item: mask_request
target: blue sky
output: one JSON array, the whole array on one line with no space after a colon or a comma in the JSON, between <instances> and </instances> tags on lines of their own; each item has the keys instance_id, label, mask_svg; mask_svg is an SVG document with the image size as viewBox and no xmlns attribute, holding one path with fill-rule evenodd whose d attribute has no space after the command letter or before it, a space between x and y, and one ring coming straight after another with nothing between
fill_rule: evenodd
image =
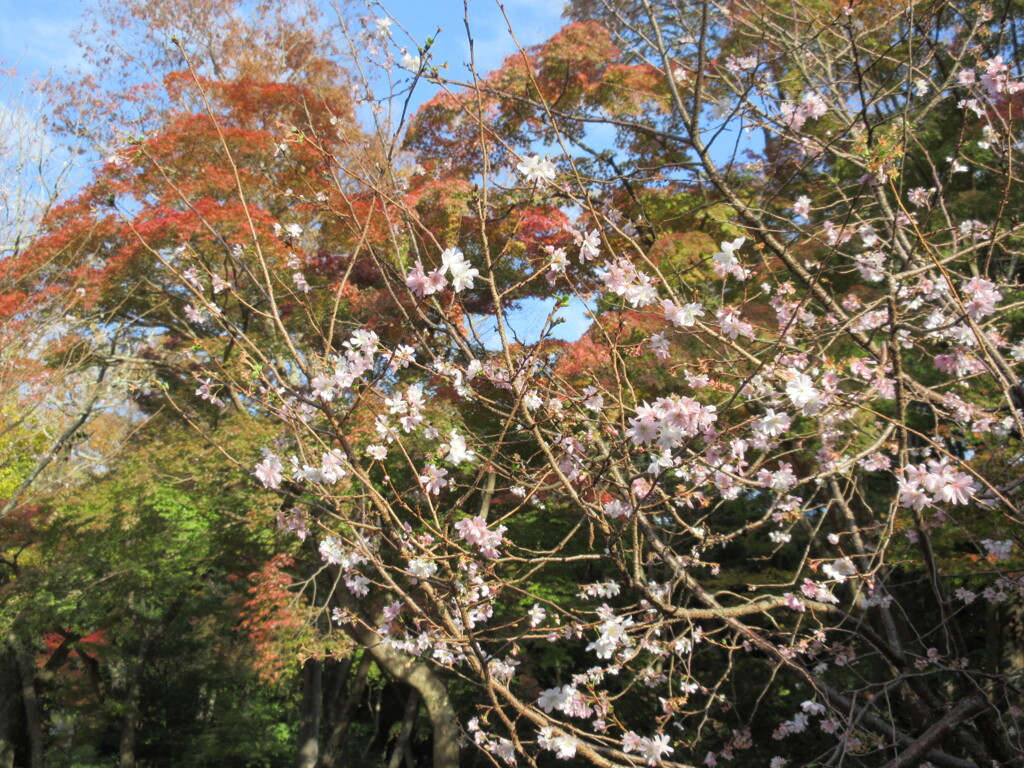
<instances>
[{"instance_id":1,"label":"blue sky","mask_svg":"<svg viewBox=\"0 0 1024 768\"><path fill-rule=\"evenodd\" d=\"M442 34L437 37L436 57L438 61L448 61L454 68L469 59L469 49L464 22L464 8L461 0L436 0L432 3L414 0L383 3L385 8L415 37L421 41L433 34L439 26L443 28ZM506 23L495 0L469 0L469 16L474 39L475 54L479 69L487 71L499 65L505 56L515 51ZM506 0L505 6L520 42L525 46L541 42L561 27L561 4L555 0Z\"/></svg>"},{"instance_id":2,"label":"blue sky","mask_svg":"<svg viewBox=\"0 0 1024 768\"><path fill-rule=\"evenodd\" d=\"M0 57L7 66L16 65L23 74L44 73L48 71L78 64L81 60L70 38L70 33L77 26L81 7L79 0L43 0L32 4L13 0L0 0L0 16L4 21L0 28Z\"/></svg>"},{"instance_id":3,"label":"blue sky","mask_svg":"<svg viewBox=\"0 0 1024 768\"><path fill-rule=\"evenodd\" d=\"M0 0L0 16L4 21L0 28L0 59L8 65L17 64L20 71L28 75L81 64L81 59L69 35L79 24L83 9L89 5L89 0L39 0L29 3L19 0ZM464 10L461 0L397 0L383 5L419 41L433 35L440 26L444 31L437 39L435 58L439 61L448 61L454 69L468 59L468 47L463 20ZM469 15L475 38L477 59L481 68L487 70L498 65L504 56L515 51L504 19L495 0L469 0ZM547 0L506 0L505 5L521 42L525 45L539 43L560 27L560 3ZM381 6L375 3L365 11L353 4L355 12L382 15Z\"/></svg>"}]
</instances>

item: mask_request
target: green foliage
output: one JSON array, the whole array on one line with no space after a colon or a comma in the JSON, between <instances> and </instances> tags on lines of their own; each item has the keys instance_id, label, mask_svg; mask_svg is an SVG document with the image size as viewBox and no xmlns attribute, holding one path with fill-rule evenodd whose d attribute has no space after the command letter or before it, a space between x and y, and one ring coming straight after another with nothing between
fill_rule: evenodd
<instances>
[{"instance_id":1,"label":"green foliage","mask_svg":"<svg viewBox=\"0 0 1024 768\"><path fill-rule=\"evenodd\" d=\"M117 746L108 740L133 705L128 682L137 668L141 677L139 755L148 765L245 766L280 765L292 748L296 694L287 676L275 685L260 679L250 638L239 630L241 608L248 596L246 576L277 549L264 503L229 461L188 426L156 418L138 429L119 460L105 475L71 491L48 515L31 564L11 586L19 590L4 605L4 618L21 634L58 631L73 642L69 659L55 670L54 684L45 693L47 704L64 725L50 739L51 764L77 766ZM223 423L217 435L225 449L252 452L252 440L265 433L265 426L244 417ZM17 596L31 590L31 601Z\"/></svg>"}]
</instances>

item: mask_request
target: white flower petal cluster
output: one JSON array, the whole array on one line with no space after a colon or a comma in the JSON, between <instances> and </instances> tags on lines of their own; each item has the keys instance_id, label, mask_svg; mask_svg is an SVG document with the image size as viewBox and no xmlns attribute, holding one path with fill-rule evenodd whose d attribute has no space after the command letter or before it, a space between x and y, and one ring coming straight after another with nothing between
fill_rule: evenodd
<instances>
[{"instance_id":1,"label":"white flower petal cluster","mask_svg":"<svg viewBox=\"0 0 1024 768\"><path fill-rule=\"evenodd\" d=\"M749 271L742 266L736 254L746 242L745 236L729 241L724 241L720 243L721 250L713 256L712 263L713 269L718 276L722 277L731 274L739 280L746 280L749 276Z\"/></svg>"},{"instance_id":2,"label":"white flower petal cluster","mask_svg":"<svg viewBox=\"0 0 1024 768\"><path fill-rule=\"evenodd\" d=\"M794 406L798 408L806 415L813 415L822 407L823 401L820 391L815 388L813 379L805 373L795 373L786 387L786 394Z\"/></svg>"},{"instance_id":3,"label":"white flower petal cluster","mask_svg":"<svg viewBox=\"0 0 1024 768\"><path fill-rule=\"evenodd\" d=\"M556 731L550 727L543 727L538 735L538 745L543 749L555 752L559 759L567 760L575 757L579 742L576 738L568 734Z\"/></svg>"},{"instance_id":4,"label":"white flower petal cluster","mask_svg":"<svg viewBox=\"0 0 1024 768\"><path fill-rule=\"evenodd\" d=\"M650 767L662 764L663 758L673 753L674 749L668 745L669 736L664 734L651 738L643 737L629 730L623 737L623 751L628 753L637 751Z\"/></svg>"},{"instance_id":5,"label":"white flower petal cluster","mask_svg":"<svg viewBox=\"0 0 1024 768\"><path fill-rule=\"evenodd\" d=\"M532 155L521 162L516 169L522 175L528 183L536 182L551 181L555 180L556 170L551 161L538 155Z\"/></svg>"},{"instance_id":6,"label":"white flower petal cluster","mask_svg":"<svg viewBox=\"0 0 1024 768\"><path fill-rule=\"evenodd\" d=\"M599 659L610 659L621 648L632 648L636 643L628 633L628 629L634 624L634 620L628 617L615 616L609 606L603 604L598 611L603 620L598 629L600 634L598 639L588 645L586 650L593 650Z\"/></svg>"},{"instance_id":7,"label":"white flower petal cluster","mask_svg":"<svg viewBox=\"0 0 1024 768\"><path fill-rule=\"evenodd\" d=\"M662 305L665 315L666 321L671 323L676 327L691 327L695 325L698 317L704 316L705 314L702 304L695 302L686 304L681 307L669 300L663 300Z\"/></svg>"},{"instance_id":8,"label":"white flower petal cluster","mask_svg":"<svg viewBox=\"0 0 1024 768\"><path fill-rule=\"evenodd\" d=\"M899 502L902 507L920 510L929 504L950 503L955 505L968 503L975 493L974 479L970 474L956 471L947 462L931 460L925 465L909 465L903 469L903 478L898 481Z\"/></svg>"}]
</instances>

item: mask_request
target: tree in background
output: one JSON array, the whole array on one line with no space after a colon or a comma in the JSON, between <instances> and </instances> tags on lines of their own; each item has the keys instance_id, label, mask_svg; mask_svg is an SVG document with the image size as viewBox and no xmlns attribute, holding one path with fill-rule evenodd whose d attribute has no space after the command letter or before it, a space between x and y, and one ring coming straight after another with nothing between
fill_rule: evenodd
<instances>
[{"instance_id":1,"label":"tree in background","mask_svg":"<svg viewBox=\"0 0 1024 768\"><path fill-rule=\"evenodd\" d=\"M301 631L282 638L249 622L266 597L259 575L288 546L273 548L272 528L244 493L229 501L225 449L252 464L261 427L243 405L223 403L197 373L214 357L222 366L249 366L191 305L196 301L177 285L186 274L194 288L220 269L249 213L235 183L244 178L249 202L259 206L270 249L285 264L291 227L312 227L325 201L309 201L302 213L292 205L317 168L328 170L321 155L283 145L296 132L314 132L336 157L365 156L343 75L325 47L301 36L316 29L299 14L267 3L259 16L232 15L231 36L246 45L210 47L203 68L227 80L173 74L174 59L150 57L151 71L168 75L162 92L134 89L124 69L105 61L106 91L68 90L64 128L109 146L116 130L154 131L122 156L112 155L77 196L44 209L40 231L23 235L3 262L5 457L3 606L5 715L0 752L4 761L69 764L114 753L123 767L170 753L191 764L287 761L281 750L292 750L299 704L289 694L296 658L324 652L303 643ZM154 43L185 33L194 45L197 31L227 9L190 4L174 17L139 6L121 33ZM249 330L262 322L264 307L245 293L247 274L219 273L211 289ZM249 154L231 173L220 141ZM259 688L256 675L272 666L288 670ZM191 463L200 454L206 475L197 478ZM141 122L124 123L130 106L137 107ZM336 254L314 267L337 269ZM174 660L185 648L194 649L188 663ZM218 111L216 120L206 116L204 102ZM11 216L27 227L29 215Z\"/></svg>"}]
</instances>

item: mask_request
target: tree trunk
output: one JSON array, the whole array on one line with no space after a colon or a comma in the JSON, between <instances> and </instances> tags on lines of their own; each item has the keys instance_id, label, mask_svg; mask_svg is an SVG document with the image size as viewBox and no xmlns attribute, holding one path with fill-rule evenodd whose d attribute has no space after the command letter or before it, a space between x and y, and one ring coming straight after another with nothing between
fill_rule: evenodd
<instances>
[{"instance_id":1,"label":"tree trunk","mask_svg":"<svg viewBox=\"0 0 1024 768\"><path fill-rule=\"evenodd\" d=\"M119 749L119 768L137 768L136 747L139 713L142 697L143 678L150 650L173 621L185 598L177 598L166 610L159 623L148 632L143 632L141 641L133 663L130 668L124 699L125 710L122 722ZM143 627L145 622L137 617L138 624Z\"/></svg>"},{"instance_id":2,"label":"tree trunk","mask_svg":"<svg viewBox=\"0 0 1024 768\"><path fill-rule=\"evenodd\" d=\"M422 699L426 707L433 731L433 768L459 768L459 740L460 734L455 713L447 693L446 685L425 662L382 644L374 633L361 627L350 625L351 629L365 645L380 667L396 680L413 687Z\"/></svg>"},{"instance_id":3,"label":"tree trunk","mask_svg":"<svg viewBox=\"0 0 1024 768\"><path fill-rule=\"evenodd\" d=\"M1011 677L1019 677L1024 670L1024 599L1018 594L1012 594L1005 605L999 626L999 630L1001 650L1000 669Z\"/></svg>"},{"instance_id":4,"label":"tree trunk","mask_svg":"<svg viewBox=\"0 0 1024 768\"><path fill-rule=\"evenodd\" d=\"M131 667L130 676L124 698L125 710L122 718L119 748L119 768L136 768L136 736L145 660L144 654L140 654L136 661Z\"/></svg>"},{"instance_id":5,"label":"tree trunk","mask_svg":"<svg viewBox=\"0 0 1024 768\"><path fill-rule=\"evenodd\" d=\"M320 768L341 768L345 763L345 741L352 719L352 714L360 701L367 682L369 670L373 660L372 655L365 650L361 656L354 679L345 703L329 726L329 734L321 758Z\"/></svg>"},{"instance_id":6,"label":"tree trunk","mask_svg":"<svg viewBox=\"0 0 1024 768\"><path fill-rule=\"evenodd\" d=\"M419 707L419 697L415 689L409 692L401 728L387 768L399 768L403 757L409 750L409 744Z\"/></svg>"},{"instance_id":7,"label":"tree trunk","mask_svg":"<svg viewBox=\"0 0 1024 768\"><path fill-rule=\"evenodd\" d=\"M20 672L14 649L9 642L0 647L0 768L13 768L17 734L24 731L24 716L21 706L22 701Z\"/></svg>"},{"instance_id":8,"label":"tree trunk","mask_svg":"<svg viewBox=\"0 0 1024 768\"><path fill-rule=\"evenodd\" d=\"M352 652L340 662L333 659L325 659L323 671L323 706L321 726L325 733L329 733L333 726L338 720L343 706L343 699L348 689L349 679L354 667L356 653Z\"/></svg>"},{"instance_id":9,"label":"tree trunk","mask_svg":"<svg viewBox=\"0 0 1024 768\"><path fill-rule=\"evenodd\" d=\"M302 668L303 692L301 715L298 736L297 768L315 768L318 762L319 750L319 737L322 701L322 686L323 666L320 660L308 659Z\"/></svg>"},{"instance_id":10,"label":"tree trunk","mask_svg":"<svg viewBox=\"0 0 1024 768\"><path fill-rule=\"evenodd\" d=\"M44 747L41 709L38 700L35 675L35 668L31 652L19 639L12 635L7 640L14 653L21 683L21 698L24 706L25 724L30 747L30 768L44 768Z\"/></svg>"},{"instance_id":11,"label":"tree trunk","mask_svg":"<svg viewBox=\"0 0 1024 768\"><path fill-rule=\"evenodd\" d=\"M370 653L377 665L394 679L415 689L425 705L432 728L433 738L433 768L459 768L459 743L461 734L456 715L448 696L446 684L427 663L382 643L380 637L364 623L355 620L344 627L350 636ZM360 607L346 590L335 590L331 600L349 611L358 612ZM336 577L338 571L332 567L332 571Z\"/></svg>"}]
</instances>

